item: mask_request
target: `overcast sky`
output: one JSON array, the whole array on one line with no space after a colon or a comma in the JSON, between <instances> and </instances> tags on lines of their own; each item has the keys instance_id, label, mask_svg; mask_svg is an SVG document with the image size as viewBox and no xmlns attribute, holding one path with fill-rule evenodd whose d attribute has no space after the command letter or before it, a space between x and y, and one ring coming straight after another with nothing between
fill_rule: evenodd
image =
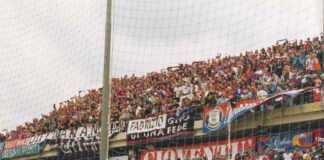
<instances>
[{"instance_id":1,"label":"overcast sky","mask_svg":"<svg viewBox=\"0 0 324 160\"><path fill-rule=\"evenodd\" d=\"M322 22L322 5L321 0L225 0L220 1L210 0L114 0L113 11L113 73L115 77L131 73L141 74L151 71L158 71L166 66L214 57L217 53L230 54L237 54L242 51L268 46L283 38L295 39L316 36L321 32ZM76 95L78 91L101 86L102 82L105 12L106 5L105 0L11 0L0 0L0 121L0 129L11 129L16 126L50 111L53 103L58 103Z\"/></svg>"}]
</instances>

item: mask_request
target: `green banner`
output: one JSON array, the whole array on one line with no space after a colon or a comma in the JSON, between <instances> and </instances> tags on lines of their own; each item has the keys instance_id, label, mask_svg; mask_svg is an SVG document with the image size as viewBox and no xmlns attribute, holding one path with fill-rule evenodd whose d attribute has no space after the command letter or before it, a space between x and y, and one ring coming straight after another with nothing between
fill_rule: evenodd
<instances>
[{"instance_id":1,"label":"green banner","mask_svg":"<svg viewBox=\"0 0 324 160\"><path fill-rule=\"evenodd\" d=\"M43 144L45 143L40 143L38 144L34 144L26 145L10 149L3 150L2 155L1 153L0 159L3 160L17 157L26 156L37 154L41 153L43 150L45 145Z\"/></svg>"}]
</instances>

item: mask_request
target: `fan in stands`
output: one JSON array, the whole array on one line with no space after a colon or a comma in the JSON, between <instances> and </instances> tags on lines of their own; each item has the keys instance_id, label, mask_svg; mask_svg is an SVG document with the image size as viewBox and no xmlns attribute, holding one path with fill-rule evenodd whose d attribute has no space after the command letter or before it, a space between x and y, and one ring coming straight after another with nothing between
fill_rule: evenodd
<instances>
[{"instance_id":1,"label":"fan in stands","mask_svg":"<svg viewBox=\"0 0 324 160\"><path fill-rule=\"evenodd\" d=\"M194 62L191 64L181 64L177 66L167 68L167 70L159 73L155 72L139 77L134 75L113 79L111 117L112 121L119 120L128 120L136 118L141 118L164 113L175 112L182 110L184 106L200 106L212 104L220 104L226 102L235 102L243 99L264 98L284 91L309 87L321 87L324 76L324 37L318 37L311 39L309 38L305 41L286 42L252 52L248 51L237 56L218 56L207 61ZM83 95L73 97L69 100L54 105L53 110L39 119L35 119L20 126L5 135L0 135L0 139L15 139L24 138L39 134L50 132L56 129L73 129L82 126L92 126L99 125L99 107L102 89L93 89L88 91Z\"/></svg>"}]
</instances>

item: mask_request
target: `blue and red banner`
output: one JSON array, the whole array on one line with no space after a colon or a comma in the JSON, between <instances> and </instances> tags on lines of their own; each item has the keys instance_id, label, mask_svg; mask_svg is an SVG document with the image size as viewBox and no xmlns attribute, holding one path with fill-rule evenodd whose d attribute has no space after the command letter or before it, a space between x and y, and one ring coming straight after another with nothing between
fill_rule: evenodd
<instances>
[{"instance_id":1,"label":"blue and red banner","mask_svg":"<svg viewBox=\"0 0 324 160\"><path fill-rule=\"evenodd\" d=\"M207 132L220 130L226 127L227 125L240 116L253 109L272 100L276 101L278 100L282 100L283 95L284 96L293 97L310 91L313 92L314 96L314 101L316 102L320 100L319 95L320 97L320 93L318 89L319 88L304 88L306 89L301 89L288 91L280 93L275 95L261 100L259 99L253 99L241 100L234 105L229 103L225 103L212 107L204 107L203 114L203 132L207 133Z\"/></svg>"},{"instance_id":2,"label":"blue and red banner","mask_svg":"<svg viewBox=\"0 0 324 160\"><path fill-rule=\"evenodd\" d=\"M241 115L261 104L259 100L243 100L239 102L234 106L234 107L227 103L221 104L217 106L212 108L208 107L204 107L203 116L203 130L205 133L207 132L220 130L224 128L230 123Z\"/></svg>"}]
</instances>

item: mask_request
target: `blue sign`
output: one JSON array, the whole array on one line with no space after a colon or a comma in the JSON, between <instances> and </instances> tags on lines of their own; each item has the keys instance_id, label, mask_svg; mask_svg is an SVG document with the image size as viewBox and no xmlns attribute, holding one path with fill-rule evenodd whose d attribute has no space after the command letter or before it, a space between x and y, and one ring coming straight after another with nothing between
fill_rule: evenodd
<instances>
[{"instance_id":1,"label":"blue sign","mask_svg":"<svg viewBox=\"0 0 324 160\"><path fill-rule=\"evenodd\" d=\"M2 152L4 148L4 142L0 142L0 160L2 156L1 157L2 153Z\"/></svg>"},{"instance_id":2,"label":"blue sign","mask_svg":"<svg viewBox=\"0 0 324 160\"><path fill-rule=\"evenodd\" d=\"M10 149L3 150L1 154L1 160L14 158L17 157L32 155L41 153L43 150L45 145L43 144L45 143L40 143L42 144L36 144L26 145Z\"/></svg>"},{"instance_id":3,"label":"blue sign","mask_svg":"<svg viewBox=\"0 0 324 160\"><path fill-rule=\"evenodd\" d=\"M266 146L266 148L271 148L277 150L283 150L281 151L289 150L293 149L292 141L292 137L293 137L291 133L285 132L287 133L282 133L274 135L268 136L271 137L265 144Z\"/></svg>"}]
</instances>

